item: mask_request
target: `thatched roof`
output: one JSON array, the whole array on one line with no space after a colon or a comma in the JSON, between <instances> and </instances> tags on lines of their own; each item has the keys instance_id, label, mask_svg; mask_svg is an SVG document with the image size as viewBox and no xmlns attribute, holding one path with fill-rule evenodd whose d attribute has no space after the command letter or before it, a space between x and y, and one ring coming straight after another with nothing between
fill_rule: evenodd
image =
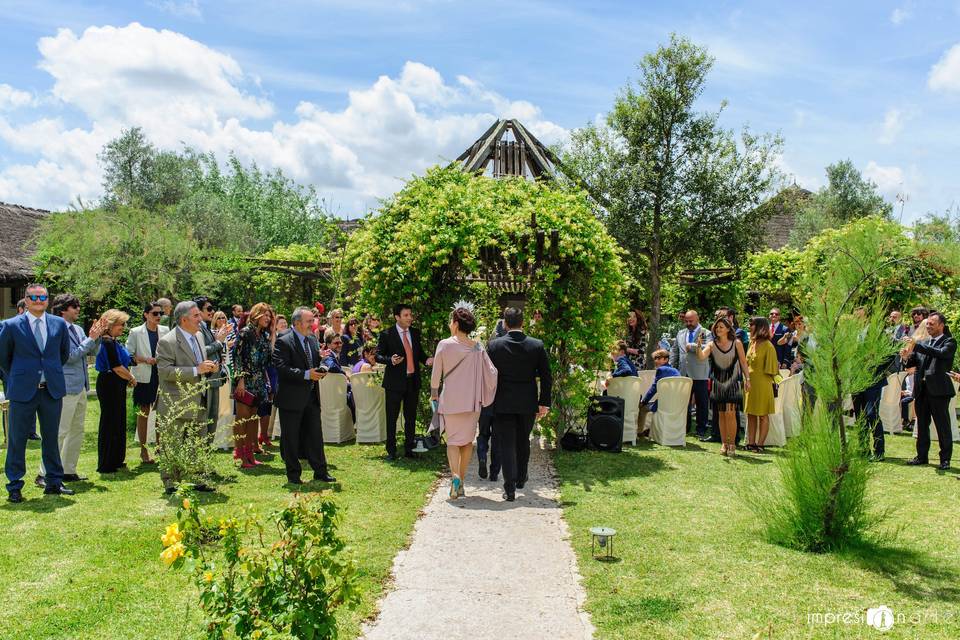
<instances>
[{"instance_id":1,"label":"thatched roof","mask_svg":"<svg viewBox=\"0 0 960 640\"><path fill-rule=\"evenodd\" d=\"M33 266L30 259L35 249L34 237L39 221L51 212L0 202L0 253L0 283L13 284L23 284L33 276Z\"/></svg>"},{"instance_id":2,"label":"thatched roof","mask_svg":"<svg viewBox=\"0 0 960 640\"><path fill-rule=\"evenodd\" d=\"M765 212L767 220L764 226L764 245L769 249L780 249L788 244L790 235L795 225L798 212L813 193L795 184L782 190L759 207L771 209Z\"/></svg>"}]
</instances>

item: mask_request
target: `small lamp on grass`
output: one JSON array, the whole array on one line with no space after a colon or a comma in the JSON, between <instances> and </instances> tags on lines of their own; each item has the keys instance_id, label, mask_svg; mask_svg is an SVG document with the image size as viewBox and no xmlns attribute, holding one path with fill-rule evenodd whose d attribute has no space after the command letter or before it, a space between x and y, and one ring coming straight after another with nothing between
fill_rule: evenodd
<instances>
[{"instance_id":1,"label":"small lamp on grass","mask_svg":"<svg viewBox=\"0 0 960 640\"><path fill-rule=\"evenodd\" d=\"M592 556L597 559L613 559L613 539L616 534L616 530L608 527L592 527L590 531L592 538L591 546ZM600 556L597 555L597 546L600 550Z\"/></svg>"},{"instance_id":2,"label":"small lamp on grass","mask_svg":"<svg viewBox=\"0 0 960 640\"><path fill-rule=\"evenodd\" d=\"M427 453L428 449L425 446L423 437L416 437L416 447L412 451L415 453Z\"/></svg>"}]
</instances>

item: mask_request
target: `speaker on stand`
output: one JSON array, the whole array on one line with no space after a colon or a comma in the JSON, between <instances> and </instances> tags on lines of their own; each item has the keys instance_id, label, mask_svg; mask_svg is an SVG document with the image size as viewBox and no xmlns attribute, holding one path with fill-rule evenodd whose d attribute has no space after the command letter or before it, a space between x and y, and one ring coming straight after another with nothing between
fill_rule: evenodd
<instances>
[{"instance_id":1,"label":"speaker on stand","mask_svg":"<svg viewBox=\"0 0 960 640\"><path fill-rule=\"evenodd\" d=\"M587 419L587 434L590 444L598 450L614 452L620 452L622 447L624 424L625 403L623 398L608 396L591 396Z\"/></svg>"}]
</instances>

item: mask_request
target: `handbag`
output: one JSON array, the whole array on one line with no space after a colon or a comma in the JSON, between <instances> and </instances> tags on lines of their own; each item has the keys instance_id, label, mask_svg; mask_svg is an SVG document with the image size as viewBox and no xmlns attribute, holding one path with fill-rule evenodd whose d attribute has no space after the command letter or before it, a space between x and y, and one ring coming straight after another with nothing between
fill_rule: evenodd
<instances>
[{"instance_id":1,"label":"handbag","mask_svg":"<svg viewBox=\"0 0 960 640\"><path fill-rule=\"evenodd\" d=\"M256 396L244 388L245 389L236 389L232 395L233 399L247 406L254 407L259 405Z\"/></svg>"},{"instance_id":2,"label":"handbag","mask_svg":"<svg viewBox=\"0 0 960 640\"><path fill-rule=\"evenodd\" d=\"M773 391L773 397L776 398L778 397L779 384L775 382L772 383Z\"/></svg>"}]
</instances>

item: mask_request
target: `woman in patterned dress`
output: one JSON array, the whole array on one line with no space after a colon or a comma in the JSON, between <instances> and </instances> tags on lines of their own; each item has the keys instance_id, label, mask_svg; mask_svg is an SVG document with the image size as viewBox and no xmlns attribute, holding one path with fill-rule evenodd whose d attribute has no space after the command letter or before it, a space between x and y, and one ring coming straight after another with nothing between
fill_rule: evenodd
<instances>
[{"instance_id":1,"label":"woman in patterned dress","mask_svg":"<svg viewBox=\"0 0 960 640\"><path fill-rule=\"evenodd\" d=\"M737 424L736 413L743 401L743 390L740 383L741 371L747 371L747 363L742 342L736 336L734 328L725 316L719 316L711 328L713 341L701 347L697 354L698 360L710 359L710 400L718 416L718 425L722 442L721 455L735 456ZM751 382L745 379L744 387L749 392Z\"/></svg>"},{"instance_id":2,"label":"woman in patterned dress","mask_svg":"<svg viewBox=\"0 0 960 640\"><path fill-rule=\"evenodd\" d=\"M257 444L259 421L258 410L263 403L268 402L272 392L268 371L268 367L272 361L272 336L275 325L275 317L270 306L265 303L257 303L250 311L247 323L239 333L236 349L234 396L236 400L236 423L234 427L235 446L234 457L240 460L242 468L250 468L263 463L255 459Z\"/></svg>"},{"instance_id":3,"label":"woman in patterned dress","mask_svg":"<svg viewBox=\"0 0 960 640\"><path fill-rule=\"evenodd\" d=\"M643 370L645 362L648 339L648 327L643 313L639 309L634 309L629 311L627 322L626 333L624 340L627 344L627 357L634 365L639 370Z\"/></svg>"}]
</instances>

